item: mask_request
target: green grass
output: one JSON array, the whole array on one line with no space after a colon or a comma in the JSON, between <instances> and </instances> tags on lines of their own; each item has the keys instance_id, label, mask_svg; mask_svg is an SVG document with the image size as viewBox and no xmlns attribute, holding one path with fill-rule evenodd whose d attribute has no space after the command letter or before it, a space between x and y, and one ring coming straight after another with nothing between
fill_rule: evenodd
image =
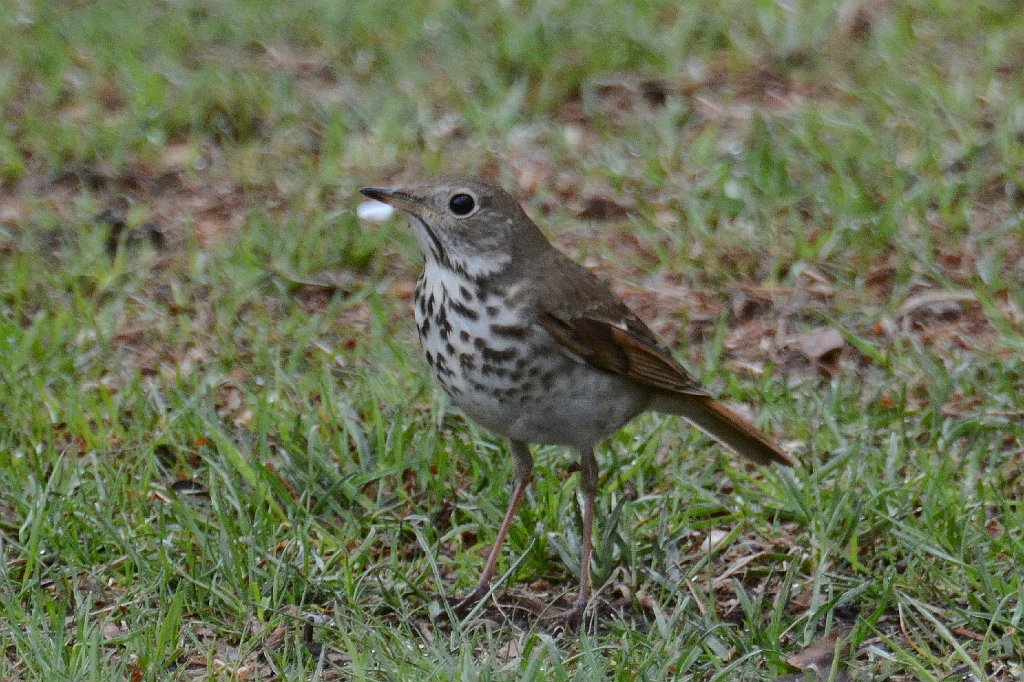
<instances>
[{"instance_id":1,"label":"green grass","mask_svg":"<svg viewBox=\"0 0 1024 682\"><path fill-rule=\"evenodd\" d=\"M472 3L272 2L45 3L0 4L0 636L3 679L773 679L796 671L786 660L832 633L840 637L842 666L856 679L1021 679L1024 662L1024 199L1024 18L1015 2L717 3L520 2L479 9ZM400 219L376 226L355 219L359 186L453 170L486 174L514 191L554 241L609 280L718 394L753 406L761 424L795 446L801 468L755 472L674 419L640 418L602 447L595 572L601 588L595 616L577 639L557 636L519 608L560 602L575 589L581 514L569 452L542 447L535 487L510 535L493 604L465 624L431 623L438 595L470 588L502 515L513 470L504 444L442 406L417 350L407 298L420 260ZM819 367L797 348L810 330L838 328L846 347ZM599 198L629 208L607 220L581 219Z\"/></svg>"}]
</instances>

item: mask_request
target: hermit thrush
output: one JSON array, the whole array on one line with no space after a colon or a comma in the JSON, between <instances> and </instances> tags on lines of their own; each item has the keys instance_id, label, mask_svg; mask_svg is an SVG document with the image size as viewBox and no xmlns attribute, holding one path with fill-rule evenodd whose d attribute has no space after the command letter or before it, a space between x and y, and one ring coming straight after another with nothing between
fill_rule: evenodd
<instances>
[{"instance_id":1,"label":"hermit thrush","mask_svg":"<svg viewBox=\"0 0 1024 682\"><path fill-rule=\"evenodd\" d=\"M426 259L415 290L415 316L425 357L439 383L459 408L480 425L510 440L517 483L477 587L453 608L460 615L487 594L504 539L531 480L533 465L528 443L565 445L575 448L581 457L580 482L584 501L579 593L572 606L561 615L569 627L578 627L591 595L592 528L598 473L593 447L646 409L680 415L728 447L759 464L792 464L790 458L767 436L709 395L686 371L640 319L588 271L555 249L512 197L498 187L474 178L450 176L399 187L367 187L361 193L404 211Z\"/></svg>"}]
</instances>

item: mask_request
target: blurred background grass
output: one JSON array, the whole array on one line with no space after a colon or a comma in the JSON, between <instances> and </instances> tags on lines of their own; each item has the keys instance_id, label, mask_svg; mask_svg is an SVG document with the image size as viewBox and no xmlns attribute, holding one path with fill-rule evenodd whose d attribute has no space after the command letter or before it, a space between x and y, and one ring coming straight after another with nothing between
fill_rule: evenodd
<instances>
[{"instance_id":1,"label":"blurred background grass","mask_svg":"<svg viewBox=\"0 0 1024 682\"><path fill-rule=\"evenodd\" d=\"M10 2L0 5L0 631L4 679L611 678L773 679L802 669L827 680L837 636L839 672L863 679L1021 679L1024 537L1021 511L1024 265L1024 16L1017 2L503 2L484 7L464 2ZM724 396L754 404L763 424L797 447L805 467L793 474L753 474L678 422L645 418L615 437L604 452L596 575L604 585L595 620L578 641L555 638L513 608L554 602L574 585L579 537L575 479L557 448L541 451L542 471L502 563L510 575L480 623L442 627L428 620L434 593L470 586L501 515L511 471L501 444L436 404L416 347L407 303L419 260L400 220L377 226L356 220L357 187L446 171L480 173L514 191L557 244L596 270ZM315 623L310 647L302 623Z\"/></svg>"}]
</instances>

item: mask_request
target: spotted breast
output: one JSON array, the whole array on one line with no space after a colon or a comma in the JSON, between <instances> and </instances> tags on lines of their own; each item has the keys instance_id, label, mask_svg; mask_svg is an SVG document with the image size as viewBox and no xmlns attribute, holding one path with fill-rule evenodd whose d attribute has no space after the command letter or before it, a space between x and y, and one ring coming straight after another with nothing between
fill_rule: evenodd
<instances>
[{"instance_id":1,"label":"spotted breast","mask_svg":"<svg viewBox=\"0 0 1024 682\"><path fill-rule=\"evenodd\" d=\"M424 354L437 380L456 405L481 426L510 438L550 444L573 445L614 431L643 409L643 400L623 400L623 379L610 374L596 372L573 355L560 351L548 333L527 314L533 307L515 287L487 286L456 270L429 261L417 283L415 298L415 317ZM579 396L590 399L590 409L582 409ZM571 381L559 381L558 377L570 377Z\"/></svg>"}]
</instances>

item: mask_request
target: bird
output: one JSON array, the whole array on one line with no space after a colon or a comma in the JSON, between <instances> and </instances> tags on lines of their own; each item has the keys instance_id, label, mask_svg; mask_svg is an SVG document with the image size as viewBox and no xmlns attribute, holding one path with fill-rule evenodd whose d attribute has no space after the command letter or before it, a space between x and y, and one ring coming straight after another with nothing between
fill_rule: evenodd
<instances>
[{"instance_id":1,"label":"bird","mask_svg":"<svg viewBox=\"0 0 1024 682\"><path fill-rule=\"evenodd\" d=\"M391 186L363 187L361 194L404 212L425 261L416 285L413 306L418 335L427 364L453 404L480 426L508 440L516 480L506 511L475 589L452 605L453 614L461 618L488 594L502 547L535 472L530 444L567 446L578 452L583 509L579 589L570 606L556 615L568 630L580 627L592 594L592 534L599 473L594 448L635 417L647 410L681 416L726 447L758 464L794 465L792 458L768 435L716 399L690 375L646 324L593 274L553 246L512 195L496 185L475 177L448 175Z\"/></svg>"}]
</instances>

